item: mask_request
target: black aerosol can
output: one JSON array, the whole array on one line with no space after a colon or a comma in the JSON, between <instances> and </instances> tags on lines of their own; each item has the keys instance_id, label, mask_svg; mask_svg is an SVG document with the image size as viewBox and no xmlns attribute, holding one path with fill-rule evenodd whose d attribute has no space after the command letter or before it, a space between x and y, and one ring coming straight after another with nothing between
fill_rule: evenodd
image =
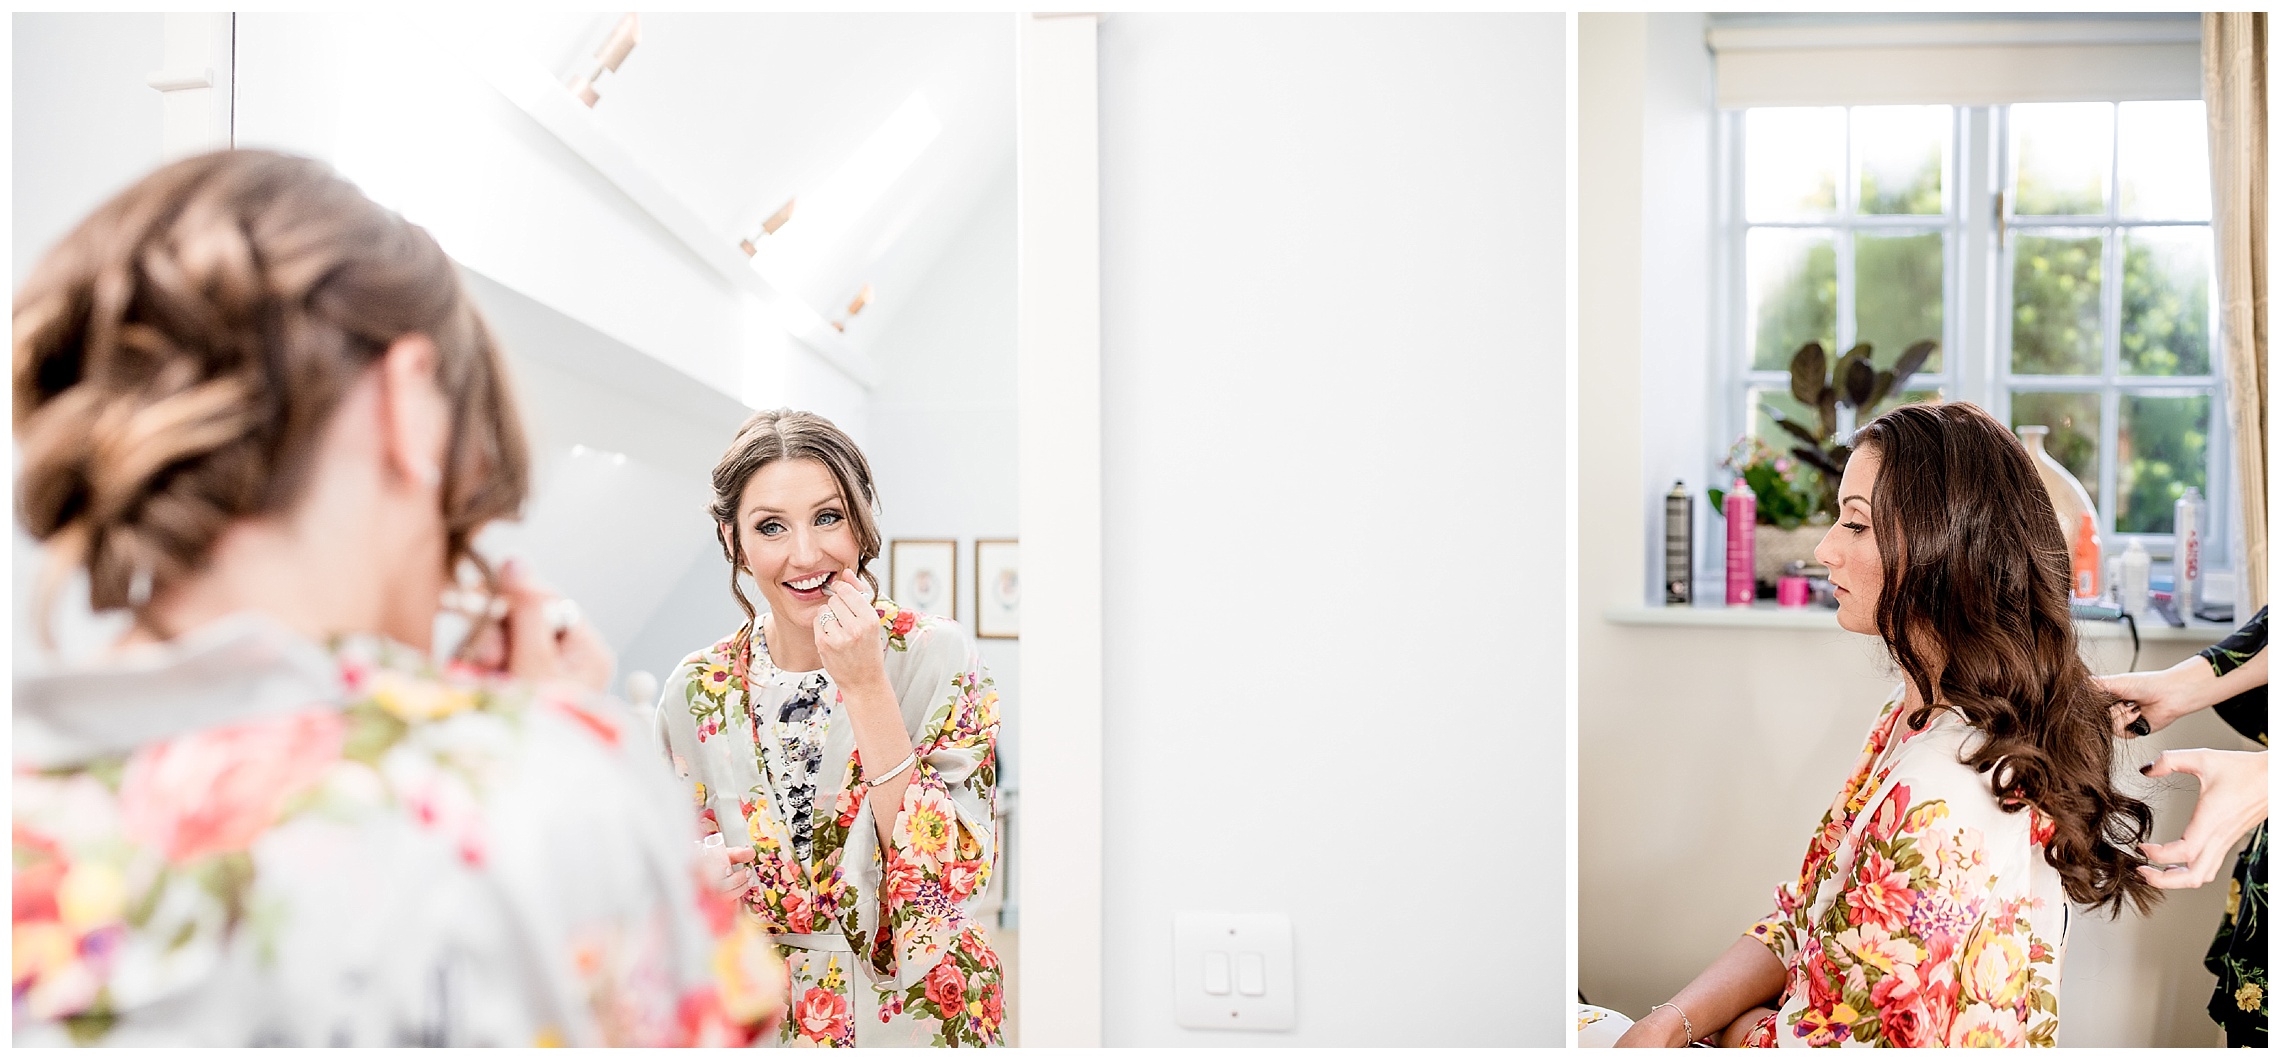
<instances>
[{"instance_id":1,"label":"black aerosol can","mask_svg":"<svg viewBox=\"0 0 2280 1060\"><path fill-rule=\"evenodd\" d=\"M1664 585L1666 606L1687 605L1691 603L1694 525L1693 498L1679 480L1664 498L1665 508L1664 545L1665 553Z\"/></svg>"}]
</instances>

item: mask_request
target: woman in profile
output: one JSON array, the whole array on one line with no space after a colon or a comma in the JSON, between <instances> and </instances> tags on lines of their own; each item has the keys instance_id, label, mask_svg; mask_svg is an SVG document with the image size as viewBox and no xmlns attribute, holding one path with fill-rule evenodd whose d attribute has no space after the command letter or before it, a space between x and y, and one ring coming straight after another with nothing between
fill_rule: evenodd
<instances>
[{"instance_id":1,"label":"woman in profile","mask_svg":"<svg viewBox=\"0 0 2280 1060\"><path fill-rule=\"evenodd\" d=\"M690 783L703 827L751 859L744 906L788 952L792 1011L777 1038L786 1045L998 1045L1004 1017L1001 968L975 910L995 869L996 694L967 633L950 619L904 610L878 595L868 567L881 551L871 468L851 438L820 415L781 409L757 413L743 425L713 473L712 517L731 570L730 590L749 620L714 644L691 654L664 683L658 720L675 772ZM767 607L759 612L743 589L750 577Z\"/></svg>"},{"instance_id":2,"label":"woman in profile","mask_svg":"<svg viewBox=\"0 0 2280 1060\"><path fill-rule=\"evenodd\" d=\"M2054 1046L2069 900L2095 910L2148 909L2158 896L2135 845L2151 831L2151 811L2112 783L2111 704L2078 656L2067 594L2068 558L2053 510L2022 447L1999 422L1972 404L1952 403L1897 408L1859 431L1839 488L1840 516L1816 551L1836 591L1842 629L1880 637L1904 680L1873 723L1858 762L1810 840L1796 879L1777 889L1775 908L1686 987L1626 1030L1616 1045L1675 1046L1702 1039L1721 1045Z\"/></svg>"},{"instance_id":3,"label":"woman in profile","mask_svg":"<svg viewBox=\"0 0 2280 1060\"><path fill-rule=\"evenodd\" d=\"M14 427L19 448L18 519L49 553L40 618L63 580L83 575L92 607L132 618L124 638L98 658L13 682L13 1037L16 1045L320 1045L745 1044L781 1016L781 971L763 937L737 925L718 858L699 875L684 808L620 704L602 695L612 660L591 629L548 616L550 597L511 565L498 580L503 614L482 664L447 660L431 644L441 601L463 567L494 581L469 544L483 525L521 509L528 487L526 446L499 355L450 261L432 239L313 160L234 150L172 163L108 201L60 242L26 280L14 305Z\"/></svg>"}]
</instances>

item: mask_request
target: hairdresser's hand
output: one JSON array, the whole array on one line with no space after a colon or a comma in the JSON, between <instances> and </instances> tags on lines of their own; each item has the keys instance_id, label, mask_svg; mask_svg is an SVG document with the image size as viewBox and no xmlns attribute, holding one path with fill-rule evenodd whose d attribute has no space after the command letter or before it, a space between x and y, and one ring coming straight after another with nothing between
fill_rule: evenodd
<instances>
[{"instance_id":1,"label":"hairdresser's hand","mask_svg":"<svg viewBox=\"0 0 2280 1060\"><path fill-rule=\"evenodd\" d=\"M1613 1043L1615 1047L1678 1048L1688 1045L1683 1022L1674 1010L1666 1007L1657 1009L1638 1021Z\"/></svg>"},{"instance_id":2,"label":"hairdresser's hand","mask_svg":"<svg viewBox=\"0 0 2280 1060\"><path fill-rule=\"evenodd\" d=\"M2184 772L2198 778L2202 788L2193 813L2180 840L2164 844L2140 844L2141 852L2155 864L2137 869L2155 886L2166 889L2196 888L2217 879L2231 846L2268 816L2267 753L2195 749L2165 751L2142 771L2153 778Z\"/></svg>"},{"instance_id":3,"label":"hairdresser's hand","mask_svg":"<svg viewBox=\"0 0 2280 1060\"><path fill-rule=\"evenodd\" d=\"M2112 714L2116 734L2126 739L2139 735L2129 730L2130 723L2142 717L2149 727L2148 732L2158 732L2179 718L2209 706L2216 701L2214 693L2218 679L2207 661L2196 654L2165 670L2134 672L2095 678L2105 689L2117 698Z\"/></svg>"},{"instance_id":4,"label":"hairdresser's hand","mask_svg":"<svg viewBox=\"0 0 2280 1060\"><path fill-rule=\"evenodd\" d=\"M530 683L565 682L596 693L606 691L614 663L613 653L592 626L581 619L566 628L557 629L548 613L549 606L559 596L539 582L522 561L509 559L499 571L499 593L509 607L503 622L504 655L497 668Z\"/></svg>"},{"instance_id":5,"label":"hairdresser's hand","mask_svg":"<svg viewBox=\"0 0 2280 1060\"><path fill-rule=\"evenodd\" d=\"M826 671L843 692L859 690L867 692L889 690L884 663L884 644L871 588L851 570L844 570L831 579L823 606L814 619L814 640Z\"/></svg>"}]
</instances>

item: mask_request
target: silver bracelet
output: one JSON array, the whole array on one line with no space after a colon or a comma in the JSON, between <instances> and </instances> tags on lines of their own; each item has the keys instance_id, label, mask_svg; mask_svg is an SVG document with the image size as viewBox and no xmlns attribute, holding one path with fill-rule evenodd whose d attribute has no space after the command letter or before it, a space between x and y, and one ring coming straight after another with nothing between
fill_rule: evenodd
<instances>
[{"instance_id":1,"label":"silver bracelet","mask_svg":"<svg viewBox=\"0 0 2280 1060\"><path fill-rule=\"evenodd\" d=\"M892 769L883 774L869 780L869 784L874 788L891 780L913 766L919 757L915 749L910 755Z\"/></svg>"},{"instance_id":2,"label":"silver bracelet","mask_svg":"<svg viewBox=\"0 0 2280 1060\"><path fill-rule=\"evenodd\" d=\"M1671 1008L1680 1015L1686 1042L1690 1044L1697 1040L1692 1027L1691 1022L1686 1013L1674 1003L1667 1002L1650 1007L1650 1015L1656 1010L1665 1007Z\"/></svg>"}]
</instances>

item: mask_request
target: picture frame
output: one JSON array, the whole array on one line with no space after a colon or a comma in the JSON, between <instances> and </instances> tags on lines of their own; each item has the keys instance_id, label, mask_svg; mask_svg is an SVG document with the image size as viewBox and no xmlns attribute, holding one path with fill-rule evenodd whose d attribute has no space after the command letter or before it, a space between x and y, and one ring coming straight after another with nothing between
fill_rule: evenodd
<instances>
[{"instance_id":1,"label":"picture frame","mask_svg":"<svg viewBox=\"0 0 2280 1060\"><path fill-rule=\"evenodd\" d=\"M976 637L986 639L1018 639L1020 635L1020 572L1018 539L977 539L974 543L974 573L973 630Z\"/></svg>"},{"instance_id":2,"label":"picture frame","mask_svg":"<svg viewBox=\"0 0 2280 1060\"><path fill-rule=\"evenodd\" d=\"M898 607L956 619L954 612L957 599L957 543L955 539L898 539L890 542L887 595Z\"/></svg>"}]
</instances>

